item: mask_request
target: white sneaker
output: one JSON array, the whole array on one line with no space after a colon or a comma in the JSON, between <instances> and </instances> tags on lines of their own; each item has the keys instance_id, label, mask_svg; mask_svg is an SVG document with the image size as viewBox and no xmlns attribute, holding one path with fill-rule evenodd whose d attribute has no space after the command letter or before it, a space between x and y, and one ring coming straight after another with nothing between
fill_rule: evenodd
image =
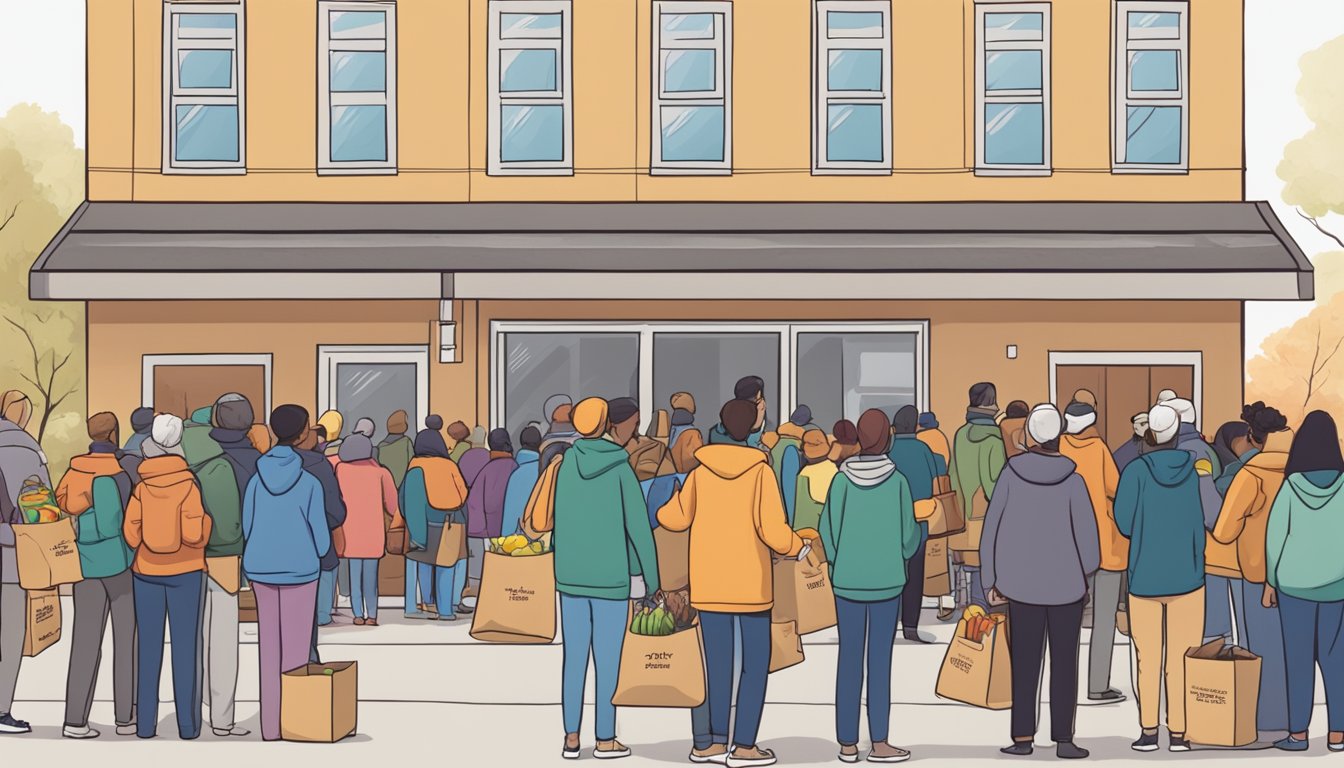
<instances>
[{"instance_id":1,"label":"white sneaker","mask_svg":"<svg viewBox=\"0 0 1344 768\"><path fill-rule=\"evenodd\" d=\"M121 736L137 736L137 728L136 724L132 723L130 724L121 724L116 726L116 735Z\"/></svg>"},{"instance_id":2,"label":"white sneaker","mask_svg":"<svg viewBox=\"0 0 1344 768\"><path fill-rule=\"evenodd\" d=\"M242 737L251 734L250 730L234 725L227 729L217 728L212 728L213 734L218 737Z\"/></svg>"},{"instance_id":3,"label":"white sneaker","mask_svg":"<svg viewBox=\"0 0 1344 768\"><path fill-rule=\"evenodd\" d=\"M62 734L63 738L77 739L81 740L88 739L99 738L100 732L88 726L81 728L75 728L67 725L63 727Z\"/></svg>"}]
</instances>

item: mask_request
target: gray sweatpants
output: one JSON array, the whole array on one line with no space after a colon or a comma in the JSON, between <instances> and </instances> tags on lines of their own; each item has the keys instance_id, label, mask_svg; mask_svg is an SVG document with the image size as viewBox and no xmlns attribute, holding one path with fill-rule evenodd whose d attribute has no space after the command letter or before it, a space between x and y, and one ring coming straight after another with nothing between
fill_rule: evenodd
<instances>
[{"instance_id":1,"label":"gray sweatpants","mask_svg":"<svg viewBox=\"0 0 1344 768\"><path fill-rule=\"evenodd\" d=\"M11 713L21 662L26 633L27 603L26 593L19 584L6 583L0 586L0 715Z\"/></svg>"},{"instance_id":2,"label":"gray sweatpants","mask_svg":"<svg viewBox=\"0 0 1344 768\"><path fill-rule=\"evenodd\" d=\"M118 727L136 723L135 705L136 621L132 574L129 569L112 577L86 579L73 585L74 618L66 690L65 725L77 729L87 726L101 660L101 653L109 617L112 623L114 716Z\"/></svg>"},{"instance_id":3,"label":"gray sweatpants","mask_svg":"<svg viewBox=\"0 0 1344 768\"><path fill-rule=\"evenodd\" d=\"M483 559L486 549L486 538L469 537L467 541L469 558L468 565L468 578L473 585L479 586L483 570Z\"/></svg>"},{"instance_id":4,"label":"gray sweatpants","mask_svg":"<svg viewBox=\"0 0 1344 768\"><path fill-rule=\"evenodd\" d=\"M1089 654L1088 694L1093 695L1102 694L1110 689L1114 645L1116 630L1116 615L1119 608L1125 573L1100 570L1094 575L1092 593L1094 609Z\"/></svg>"},{"instance_id":5,"label":"gray sweatpants","mask_svg":"<svg viewBox=\"0 0 1344 768\"><path fill-rule=\"evenodd\" d=\"M202 627L204 684L197 689L203 697L208 695L208 700L204 702L209 708L211 728L230 731L235 726L235 702L239 661L239 619L238 596L230 594L207 577Z\"/></svg>"}]
</instances>

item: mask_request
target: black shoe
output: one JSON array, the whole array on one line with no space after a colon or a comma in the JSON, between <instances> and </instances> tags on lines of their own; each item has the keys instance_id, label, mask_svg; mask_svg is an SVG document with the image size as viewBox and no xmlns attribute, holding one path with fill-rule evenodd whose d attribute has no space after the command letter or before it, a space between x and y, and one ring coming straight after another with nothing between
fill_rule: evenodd
<instances>
[{"instance_id":1,"label":"black shoe","mask_svg":"<svg viewBox=\"0 0 1344 768\"><path fill-rule=\"evenodd\" d=\"M903 631L904 639L908 641L923 644L930 644L934 642L933 639L926 638L916 629L914 630L907 630Z\"/></svg>"},{"instance_id":2,"label":"black shoe","mask_svg":"<svg viewBox=\"0 0 1344 768\"><path fill-rule=\"evenodd\" d=\"M1028 756L1032 755L1034 751L1034 747L1032 741L1023 741L1019 742L1014 742L1011 746L1000 749L1000 752L1006 755L1019 756Z\"/></svg>"},{"instance_id":3,"label":"black shoe","mask_svg":"<svg viewBox=\"0 0 1344 768\"><path fill-rule=\"evenodd\" d=\"M1132 743L1131 747L1134 751L1145 752L1151 752L1159 750L1158 734L1141 734L1138 740Z\"/></svg>"},{"instance_id":4,"label":"black shoe","mask_svg":"<svg viewBox=\"0 0 1344 768\"><path fill-rule=\"evenodd\" d=\"M455 613L459 615L469 615L473 614L474 610L473 608L469 607L461 603L455 607Z\"/></svg>"},{"instance_id":5,"label":"black shoe","mask_svg":"<svg viewBox=\"0 0 1344 768\"><path fill-rule=\"evenodd\" d=\"M1118 703L1124 701L1127 697L1117 689L1111 688L1101 693L1088 693L1088 700L1100 703Z\"/></svg>"},{"instance_id":6,"label":"black shoe","mask_svg":"<svg viewBox=\"0 0 1344 768\"><path fill-rule=\"evenodd\" d=\"M1170 734L1169 751L1174 752L1187 752L1191 751L1191 745L1188 739L1184 738L1184 734Z\"/></svg>"},{"instance_id":7,"label":"black shoe","mask_svg":"<svg viewBox=\"0 0 1344 768\"><path fill-rule=\"evenodd\" d=\"M6 713L0 716L0 734L25 734L31 732L31 727L28 722L16 719L10 713Z\"/></svg>"},{"instance_id":8,"label":"black shoe","mask_svg":"<svg viewBox=\"0 0 1344 768\"><path fill-rule=\"evenodd\" d=\"M1090 756L1089 751L1076 745L1072 742L1058 742L1056 745L1056 753L1058 758L1063 759L1084 759Z\"/></svg>"}]
</instances>

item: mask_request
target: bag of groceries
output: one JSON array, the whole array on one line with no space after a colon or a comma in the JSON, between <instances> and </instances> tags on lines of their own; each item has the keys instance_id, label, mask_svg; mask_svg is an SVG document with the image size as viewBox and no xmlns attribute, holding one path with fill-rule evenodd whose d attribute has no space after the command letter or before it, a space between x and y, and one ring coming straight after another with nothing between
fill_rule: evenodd
<instances>
[{"instance_id":1,"label":"bag of groceries","mask_svg":"<svg viewBox=\"0 0 1344 768\"><path fill-rule=\"evenodd\" d=\"M23 516L23 522L29 524L55 522L66 516L57 502L54 491L45 485L39 477L34 475L27 478L21 486L18 498L18 507Z\"/></svg>"},{"instance_id":2,"label":"bag of groceries","mask_svg":"<svg viewBox=\"0 0 1344 768\"><path fill-rule=\"evenodd\" d=\"M793 622L771 622L771 653L768 671L772 673L798 665L805 660L802 640Z\"/></svg>"},{"instance_id":3,"label":"bag of groceries","mask_svg":"<svg viewBox=\"0 0 1344 768\"><path fill-rule=\"evenodd\" d=\"M535 551L532 545L516 546L516 541L499 544L512 536L489 540L490 550L484 554L482 576L470 635L476 639L489 642L520 644L547 644L554 640L556 632L556 586L554 574L554 556L552 551Z\"/></svg>"},{"instance_id":4,"label":"bag of groceries","mask_svg":"<svg viewBox=\"0 0 1344 768\"><path fill-rule=\"evenodd\" d=\"M983 489L977 489L971 500L970 509L961 511L965 514L964 523L960 530L951 534L948 539L949 548L955 551L973 553L976 557L975 566L979 564L978 553L984 522L988 509L988 500L985 495Z\"/></svg>"},{"instance_id":5,"label":"bag of groceries","mask_svg":"<svg viewBox=\"0 0 1344 768\"><path fill-rule=\"evenodd\" d=\"M937 679L936 694L940 697L986 709L1002 710L1012 706L1011 667L1007 634L1007 617L1002 614L987 615L983 609L973 605L966 610L949 645Z\"/></svg>"},{"instance_id":6,"label":"bag of groceries","mask_svg":"<svg viewBox=\"0 0 1344 768\"><path fill-rule=\"evenodd\" d=\"M940 597L948 595L952 592L949 568L949 559L946 539L930 539L926 545L924 568L924 581L922 587L922 594L927 597Z\"/></svg>"},{"instance_id":7,"label":"bag of groceries","mask_svg":"<svg viewBox=\"0 0 1344 768\"><path fill-rule=\"evenodd\" d=\"M611 703L618 706L680 708L693 708L705 702L706 684L702 645L697 612L690 605L686 591L656 593L655 597L631 601L630 622L623 642L617 687Z\"/></svg>"},{"instance_id":8,"label":"bag of groceries","mask_svg":"<svg viewBox=\"0 0 1344 768\"><path fill-rule=\"evenodd\" d=\"M927 520L930 539L947 537L965 530L966 521L956 493L951 488L950 478L946 475L935 477L932 515Z\"/></svg>"},{"instance_id":9,"label":"bag of groceries","mask_svg":"<svg viewBox=\"0 0 1344 768\"><path fill-rule=\"evenodd\" d=\"M22 653L23 657L35 657L56 643L61 639L62 623L62 614L59 592L55 589L26 592L26 632Z\"/></svg>"},{"instance_id":10,"label":"bag of groceries","mask_svg":"<svg viewBox=\"0 0 1344 768\"><path fill-rule=\"evenodd\" d=\"M83 580L73 518L61 517L58 521L13 526L20 585L26 590L45 590L64 584L72 584Z\"/></svg>"},{"instance_id":11,"label":"bag of groceries","mask_svg":"<svg viewBox=\"0 0 1344 768\"><path fill-rule=\"evenodd\" d=\"M777 561L773 567L774 603L771 620L776 623L794 622L800 636L836 626L837 622L834 595L826 562L817 550L813 548L803 560L784 558Z\"/></svg>"},{"instance_id":12,"label":"bag of groceries","mask_svg":"<svg viewBox=\"0 0 1344 768\"><path fill-rule=\"evenodd\" d=\"M1262 660L1259 656L1241 647L1224 645L1224 639L1220 638L1207 644L1188 650L1184 657L1186 689L1184 702L1187 722L1186 737L1197 744L1227 747L1244 747L1257 741L1258 701Z\"/></svg>"}]
</instances>

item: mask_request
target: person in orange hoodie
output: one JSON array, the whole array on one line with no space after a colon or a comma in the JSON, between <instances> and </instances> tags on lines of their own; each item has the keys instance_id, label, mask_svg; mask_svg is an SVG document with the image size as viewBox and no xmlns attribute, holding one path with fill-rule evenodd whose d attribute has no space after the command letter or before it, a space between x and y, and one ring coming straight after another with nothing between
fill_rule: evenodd
<instances>
[{"instance_id":1,"label":"person in orange hoodie","mask_svg":"<svg viewBox=\"0 0 1344 768\"><path fill-rule=\"evenodd\" d=\"M135 552L132 566L138 631L137 644L137 737L154 738L158 722L159 684L163 659L165 623L174 638L193 638L192 641L171 643L171 663L178 736L185 740L198 738L201 727L200 699L196 693L201 666L200 643L205 583L205 549L213 524L205 512L199 487L181 452L183 421L175 415L161 414L155 418L150 437L142 445L145 459L138 468L142 479L132 492L127 506L123 528L126 544Z\"/></svg>"},{"instance_id":2,"label":"person in orange hoodie","mask_svg":"<svg viewBox=\"0 0 1344 768\"><path fill-rule=\"evenodd\" d=\"M1285 469L1294 434L1287 426L1287 419L1275 408L1266 407L1247 414L1251 419L1247 436L1250 456L1231 481L1211 535L1219 545L1234 545L1242 578L1233 585L1240 590L1238 605L1243 632L1241 644L1261 658L1257 727L1264 742L1270 732L1288 731L1286 665L1281 624L1272 589L1266 585L1266 533L1271 507L1285 479Z\"/></svg>"},{"instance_id":3,"label":"person in orange hoodie","mask_svg":"<svg viewBox=\"0 0 1344 768\"><path fill-rule=\"evenodd\" d=\"M929 445L934 454L942 458L944 467L950 466L951 460L951 450L950 443L946 435L941 431L939 422L934 412L921 412L918 423L919 430L916 434L917 438Z\"/></svg>"},{"instance_id":4,"label":"person in orange hoodie","mask_svg":"<svg viewBox=\"0 0 1344 768\"><path fill-rule=\"evenodd\" d=\"M373 446L370 437L356 431L341 441L336 476L348 512L342 528L345 541L343 556L350 563L351 601L356 626L378 626L378 565L380 560L386 553L386 531L390 528L404 528L398 503L396 486L390 471L373 459Z\"/></svg>"},{"instance_id":5,"label":"person in orange hoodie","mask_svg":"<svg viewBox=\"0 0 1344 768\"><path fill-rule=\"evenodd\" d=\"M689 474L682 489L657 512L659 525L673 532L691 530L689 566L692 605L700 612L706 656L711 745L697 745L691 755L692 762L717 762L741 766L772 765L776 755L756 745L764 701L770 653L770 612L773 605L772 556L804 557L808 548L787 522L778 485L763 452L747 445L758 416L754 402L732 399L721 408L720 422L728 442L701 447L694 455L701 465ZM728 747L732 689L735 625L741 630L742 662L731 754Z\"/></svg>"},{"instance_id":6,"label":"person in orange hoodie","mask_svg":"<svg viewBox=\"0 0 1344 768\"><path fill-rule=\"evenodd\" d=\"M1087 487L1098 529L1101 559L1100 569L1092 576L1093 620L1089 657L1088 700L1103 703L1117 703L1125 699L1124 694L1110 685L1117 614L1124 592L1124 577L1128 564L1129 542L1119 531L1114 520L1113 505L1119 481L1119 472L1109 448L1096 428L1097 416L1094 397L1086 390L1079 390L1065 410L1065 433L1061 439L1059 453L1074 462Z\"/></svg>"}]
</instances>

